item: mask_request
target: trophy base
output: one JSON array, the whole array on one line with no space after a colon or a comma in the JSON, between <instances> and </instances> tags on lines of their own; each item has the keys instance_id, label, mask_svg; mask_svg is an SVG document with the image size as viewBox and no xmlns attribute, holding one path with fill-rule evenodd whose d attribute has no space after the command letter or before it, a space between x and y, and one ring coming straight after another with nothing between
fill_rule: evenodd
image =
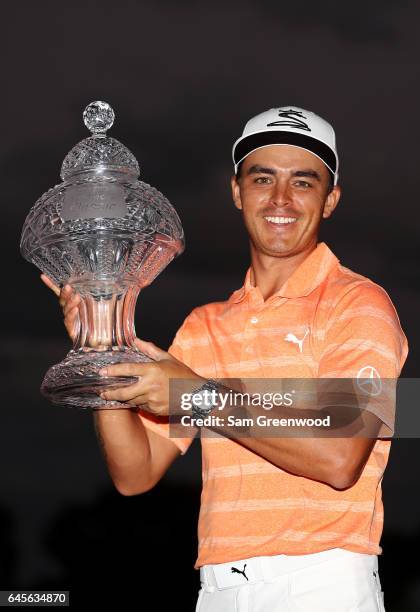
<instances>
[{"instance_id":1,"label":"trophy base","mask_svg":"<svg viewBox=\"0 0 420 612\"><path fill-rule=\"evenodd\" d=\"M110 409L139 407L128 402L120 402L115 400L109 401L102 399L98 394L102 390L127 386L137 382L137 376L101 376L97 373L101 368L118 363L143 363L153 361L142 352L128 347L124 350L90 351L76 352L71 349L64 360L50 368L47 372L41 386L41 393L55 405L76 407L84 409L91 408Z\"/></svg>"}]
</instances>

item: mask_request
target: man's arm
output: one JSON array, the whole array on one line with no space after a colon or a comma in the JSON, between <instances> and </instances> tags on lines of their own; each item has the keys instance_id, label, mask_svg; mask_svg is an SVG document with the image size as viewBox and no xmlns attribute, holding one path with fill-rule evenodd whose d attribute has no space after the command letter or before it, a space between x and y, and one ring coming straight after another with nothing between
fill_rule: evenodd
<instances>
[{"instance_id":1,"label":"man's arm","mask_svg":"<svg viewBox=\"0 0 420 612\"><path fill-rule=\"evenodd\" d=\"M128 409L109 410L95 410L94 415L95 429L114 485L121 494L127 496L143 493L153 488L166 472L181 451L177 447L172 441L156 433L145 427L135 411Z\"/></svg>"},{"instance_id":2,"label":"man's arm","mask_svg":"<svg viewBox=\"0 0 420 612\"><path fill-rule=\"evenodd\" d=\"M210 429L233 438L240 444L282 469L293 474L325 483L337 489L345 489L353 485L358 479L371 452L382 422L372 413L365 411L362 415L358 409L354 410L358 414L353 423L362 423L359 427L359 437L351 437L350 427L341 426L337 429L349 437L337 437L337 431L333 438L330 430L325 433L331 437L320 437L313 427L305 426L283 428L282 434L275 437L261 437L264 427L258 424L257 417L264 416L280 419L292 419L297 417L316 418L324 418L326 414L321 411L307 410L293 410L283 406L277 409L275 414L265 413L261 406L247 406L246 413L239 418L239 426L249 418L253 425L249 427L248 436L242 437L234 427L210 425ZM237 416L237 411L231 406L226 406L222 412L225 425L229 416ZM273 426L267 431L272 431L274 435L279 432L279 427ZM330 408L327 413L334 415L334 408Z\"/></svg>"},{"instance_id":3,"label":"man's arm","mask_svg":"<svg viewBox=\"0 0 420 612\"><path fill-rule=\"evenodd\" d=\"M234 398L236 392L243 393L244 389L240 390L238 383L232 388L233 379L218 380L218 409L213 409L211 413L214 418L206 423L206 428L231 438L278 467L293 474L326 483L337 489L344 489L353 485L358 479L369 456L382 423L375 415L362 409L357 394L353 393L342 383L341 387L347 390L342 393L343 406L314 409L304 408L305 400L297 401L298 407L276 406L273 411L267 412L262 406L255 403L242 403L239 409ZM259 423L259 419L323 419L330 414L330 426L320 433L320 429L310 425L286 426L273 425L265 427ZM247 435L243 438L243 428L245 424Z\"/></svg>"},{"instance_id":4,"label":"man's arm","mask_svg":"<svg viewBox=\"0 0 420 612\"><path fill-rule=\"evenodd\" d=\"M250 438L237 439L239 443L283 469L297 475L323 482L337 489L345 489L351 486L357 481L370 454L376 440L365 438L337 438L333 439L323 438ZM374 419L380 422L374 415L370 415Z\"/></svg>"}]
</instances>

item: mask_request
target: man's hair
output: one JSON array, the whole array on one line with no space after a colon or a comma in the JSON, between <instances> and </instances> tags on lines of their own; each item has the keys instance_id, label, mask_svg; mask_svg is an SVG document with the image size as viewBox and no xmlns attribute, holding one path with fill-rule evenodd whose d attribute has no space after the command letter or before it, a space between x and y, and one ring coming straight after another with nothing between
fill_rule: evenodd
<instances>
[{"instance_id":1,"label":"man's hair","mask_svg":"<svg viewBox=\"0 0 420 612\"><path fill-rule=\"evenodd\" d=\"M327 188L327 195L329 195L333 189L334 185L334 177L331 171L327 168L328 172L329 180ZM241 177L241 173L242 167L244 160L242 160L239 164L237 170L237 172L235 176L238 182Z\"/></svg>"}]
</instances>

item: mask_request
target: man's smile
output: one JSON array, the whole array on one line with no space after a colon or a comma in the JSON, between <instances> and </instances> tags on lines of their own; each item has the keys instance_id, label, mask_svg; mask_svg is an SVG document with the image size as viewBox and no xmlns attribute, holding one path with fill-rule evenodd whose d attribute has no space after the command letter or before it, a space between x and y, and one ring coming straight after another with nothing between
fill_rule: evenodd
<instances>
[{"instance_id":1,"label":"man's smile","mask_svg":"<svg viewBox=\"0 0 420 612\"><path fill-rule=\"evenodd\" d=\"M296 222L297 218L293 217L273 216L264 216L263 218L271 225L281 226L285 226L290 225Z\"/></svg>"}]
</instances>

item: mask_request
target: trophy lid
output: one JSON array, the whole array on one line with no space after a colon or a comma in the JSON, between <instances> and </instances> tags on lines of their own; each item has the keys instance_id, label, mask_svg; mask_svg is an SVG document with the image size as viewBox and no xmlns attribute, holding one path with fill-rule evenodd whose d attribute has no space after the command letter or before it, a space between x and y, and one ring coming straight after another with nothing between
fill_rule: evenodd
<instances>
[{"instance_id":1,"label":"trophy lid","mask_svg":"<svg viewBox=\"0 0 420 612\"><path fill-rule=\"evenodd\" d=\"M140 173L138 162L130 150L117 140L111 137L107 136L106 132L112 127L115 116L114 111L108 103L101 101L93 101L84 109L83 116L85 125L93 134L80 142L71 149L63 161L60 174L61 178L65 180L74 175L84 172L92 172L101 173L107 170L122 172L137 178Z\"/></svg>"}]
</instances>

